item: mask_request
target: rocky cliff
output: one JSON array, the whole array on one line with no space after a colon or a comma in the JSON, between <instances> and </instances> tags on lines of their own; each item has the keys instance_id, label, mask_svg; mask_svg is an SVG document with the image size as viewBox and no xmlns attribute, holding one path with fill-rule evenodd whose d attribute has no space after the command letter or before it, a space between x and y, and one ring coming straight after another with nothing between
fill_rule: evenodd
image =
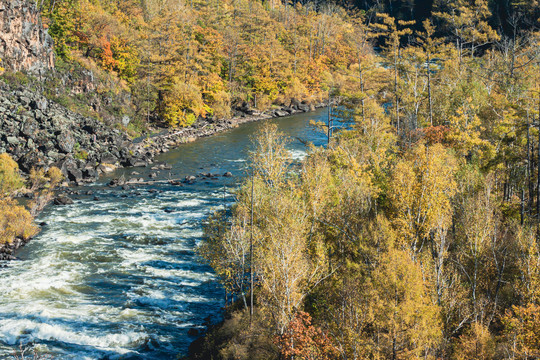
<instances>
[{"instance_id":1,"label":"rocky cliff","mask_svg":"<svg viewBox=\"0 0 540 360\"><path fill-rule=\"evenodd\" d=\"M55 67L54 63L53 40L42 26L40 14L34 3L28 0L0 0L0 59L2 59L1 66L14 71L19 71L24 70L34 72L38 72Z\"/></svg>"}]
</instances>

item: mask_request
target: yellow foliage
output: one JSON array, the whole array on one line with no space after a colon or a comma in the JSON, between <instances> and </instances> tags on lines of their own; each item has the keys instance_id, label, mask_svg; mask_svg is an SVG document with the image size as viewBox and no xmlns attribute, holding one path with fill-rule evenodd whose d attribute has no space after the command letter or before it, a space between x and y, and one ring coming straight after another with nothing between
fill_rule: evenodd
<instances>
[{"instance_id":1,"label":"yellow foliage","mask_svg":"<svg viewBox=\"0 0 540 360\"><path fill-rule=\"evenodd\" d=\"M210 109L204 102L199 87L194 84L185 82L175 78L169 89L165 91L160 106L160 113L162 117L170 126L177 127L183 127L191 125L196 121L198 116L205 117Z\"/></svg>"},{"instance_id":2,"label":"yellow foliage","mask_svg":"<svg viewBox=\"0 0 540 360\"><path fill-rule=\"evenodd\" d=\"M431 234L445 232L450 225L453 212L451 200L456 192L457 185L455 179L457 164L456 160L452 154L440 144L429 146L420 143L409 153L405 160L398 162L394 171L391 184L392 192L388 195L396 211L394 221L403 238L411 249L416 252L420 240L429 238Z\"/></svg>"},{"instance_id":3,"label":"yellow foliage","mask_svg":"<svg viewBox=\"0 0 540 360\"><path fill-rule=\"evenodd\" d=\"M540 356L540 327L540 306L533 303L529 303L525 306L513 306L512 311L508 311L506 315L503 319L507 336L511 345L510 350L516 358L525 359L539 358Z\"/></svg>"},{"instance_id":4,"label":"yellow foliage","mask_svg":"<svg viewBox=\"0 0 540 360\"><path fill-rule=\"evenodd\" d=\"M456 360L493 360L496 353L495 343L495 339L486 326L478 322L474 322L466 333L459 338L459 342L456 344L454 356Z\"/></svg>"},{"instance_id":5,"label":"yellow foliage","mask_svg":"<svg viewBox=\"0 0 540 360\"><path fill-rule=\"evenodd\" d=\"M17 190L23 188L23 182L21 177L18 172L18 165L8 154L4 153L0 155L0 197L8 196Z\"/></svg>"},{"instance_id":6,"label":"yellow foliage","mask_svg":"<svg viewBox=\"0 0 540 360\"><path fill-rule=\"evenodd\" d=\"M51 167L46 171L43 169L36 169L32 167L29 178L29 189L34 195L34 200L29 204L30 214L35 215L40 211L44 209L47 204L51 201L54 196L54 189L60 184L64 177L60 169L56 167Z\"/></svg>"},{"instance_id":7,"label":"yellow foliage","mask_svg":"<svg viewBox=\"0 0 540 360\"><path fill-rule=\"evenodd\" d=\"M0 245L6 243L11 243L16 238L27 240L38 233L39 229L33 222L33 218L29 212L24 207L17 205L15 201L3 199L5 200L0 200Z\"/></svg>"},{"instance_id":8,"label":"yellow foliage","mask_svg":"<svg viewBox=\"0 0 540 360\"><path fill-rule=\"evenodd\" d=\"M383 256L379 265L373 275L373 294L372 303L375 332L374 338L375 348L379 358L411 359L426 358L434 359L430 350L437 346L441 336L440 310L438 306L433 304L428 287L423 278L422 271L419 265L413 262L407 252L391 249Z\"/></svg>"}]
</instances>

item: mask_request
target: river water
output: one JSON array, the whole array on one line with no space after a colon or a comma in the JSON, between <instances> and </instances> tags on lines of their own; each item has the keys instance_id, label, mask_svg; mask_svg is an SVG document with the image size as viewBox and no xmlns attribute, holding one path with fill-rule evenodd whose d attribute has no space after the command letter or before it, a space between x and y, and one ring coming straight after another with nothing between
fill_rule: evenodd
<instances>
[{"instance_id":1,"label":"river water","mask_svg":"<svg viewBox=\"0 0 540 360\"><path fill-rule=\"evenodd\" d=\"M203 172L222 174L229 170L234 176L230 178L200 179L193 185L173 186L165 182L128 189L110 188L104 185L112 178L124 175L128 179L135 170L145 179L153 171L148 168L121 169L92 186L80 189L82 194L92 191L91 195L72 196L76 203L65 207L51 206L40 215L38 222L46 223L39 235L16 254L22 260L7 263L0 270L0 358L9 358L19 344L32 344L55 359L174 359L187 352L188 346L195 338L187 333L191 329L203 329L206 321L218 321L222 310L224 295L210 268L200 263L194 251L202 237L202 222L210 213L233 202L232 192L245 172L245 162L251 148L250 137L262 123L248 123L230 131L189 143L156 158L156 163L165 162L173 166L172 170L159 172L157 180L176 179ZM309 119L325 120L327 114L322 111L271 120L287 135L294 139L289 146L294 158L305 156L305 147L297 138L322 145L326 138L309 126Z\"/></svg>"}]
</instances>

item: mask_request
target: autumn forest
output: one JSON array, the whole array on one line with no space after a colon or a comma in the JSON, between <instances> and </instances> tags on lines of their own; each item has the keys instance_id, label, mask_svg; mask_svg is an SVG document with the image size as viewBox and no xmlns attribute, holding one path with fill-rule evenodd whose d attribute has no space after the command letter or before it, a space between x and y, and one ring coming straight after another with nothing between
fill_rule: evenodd
<instances>
[{"instance_id":1,"label":"autumn forest","mask_svg":"<svg viewBox=\"0 0 540 360\"><path fill-rule=\"evenodd\" d=\"M540 3L536 0L433 0L422 12L420 0L336 2L325 1L177 0L37 0L46 25L55 42L56 61L87 68L130 95L134 120L130 126L188 127L200 119L227 120L242 103L257 112L301 103L328 106L328 120L312 124L327 136L327 147L311 147L308 155L300 164L287 150L288 139L275 125L264 125L253 139L256 149L250 156L248 169L233 206L215 213L206 222L204 240L197 251L204 262L212 267L227 294L225 319L192 345L192 359L540 359Z\"/></svg>"}]
</instances>

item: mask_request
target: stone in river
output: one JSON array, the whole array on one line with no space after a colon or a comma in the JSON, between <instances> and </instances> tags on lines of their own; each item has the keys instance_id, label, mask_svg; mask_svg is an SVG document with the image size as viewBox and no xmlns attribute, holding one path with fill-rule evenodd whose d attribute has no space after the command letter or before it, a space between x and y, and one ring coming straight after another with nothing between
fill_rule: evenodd
<instances>
[{"instance_id":1,"label":"stone in river","mask_svg":"<svg viewBox=\"0 0 540 360\"><path fill-rule=\"evenodd\" d=\"M68 197L64 195L62 195L55 198L54 203L56 205L69 205L74 203L73 200Z\"/></svg>"}]
</instances>

